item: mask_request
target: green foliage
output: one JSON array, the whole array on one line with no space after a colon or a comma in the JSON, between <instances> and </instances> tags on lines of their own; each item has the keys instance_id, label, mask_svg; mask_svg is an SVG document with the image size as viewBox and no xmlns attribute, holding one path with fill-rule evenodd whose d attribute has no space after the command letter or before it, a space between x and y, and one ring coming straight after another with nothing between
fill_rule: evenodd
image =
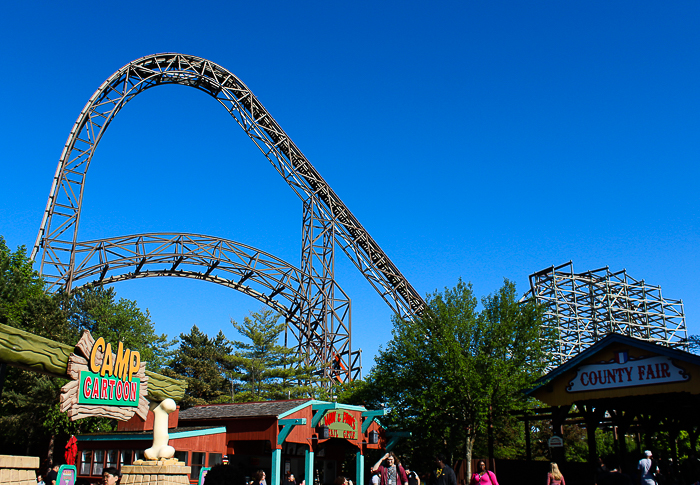
<instances>
[{"instance_id":1,"label":"green foliage","mask_svg":"<svg viewBox=\"0 0 700 485\"><path fill-rule=\"evenodd\" d=\"M232 347L221 331L212 340L194 325L189 334L180 334L180 345L176 350L169 369L164 369L163 374L168 376L187 380L188 386L184 398L180 403L183 409L197 405L221 402L230 402L234 392L233 383L230 376L235 371L229 359Z\"/></svg>"},{"instance_id":2,"label":"green foliage","mask_svg":"<svg viewBox=\"0 0 700 485\"><path fill-rule=\"evenodd\" d=\"M236 376L242 383L242 392L234 398L239 402L307 397L312 391L311 383L315 380L316 369L302 364L302 359L294 349L289 349L279 344L280 336L284 330L285 322L277 323L279 316L272 310L263 309L255 313L251 312L251 317L245 317L243 325L231 320L233 327L250 342L233 341L236 351L230 360L241 372Z\"/></svg>"},{"instance_id":3,"label":"green foliage","mask_svg":"<svg viewBox=\"0 0 700 485\"><path fill-rule=\"evenodd\" d=\"M68 319L69 325L81 331L88 330L96 337L100 336L105 338L106 342L116 343L120 341L124 343L124 347L140 352L141 360L147 363L147 369L154 372L159 372L167 363L171 355L170 349L176 341L169 341L166 334L156 335L154 323L150 320L148 309L144 314L137 306L136 302L122 298L117 300L115 288L97 287L84 287L77 290L68 301Z\"/></svg>"},{"instance_id":4,"label":"green foliage","mask_svg":"<svg viewBox=\"0 0 700 485\"><path fill-rule=\"evenodd\" d=\"M157 335L148 314L138 309L135 302L124 299L117 300L115 290L100 287L79 289L70 295L46 293L43 281L33 269L23 246L12 252L0 235L0 322L58 342L75 344L85 328L113 343L123 341L129 348L139 351L149 370L157 371L167 362L169 345L166 335ZM58 409L60 387L67 381L9 367L0 403L0 453L14 454L18 450L40 456L45 455L50 443L63 441L71 434L100 430L105 431L112 429L112 420L90 418L72 422Z\"/></svg>"},{"instance_id":5,"label":"green foliage","mask_svg":"<svg viewBox=\"0 0 700 485\"><path fill-rule=\"evenodd\" d=\"M387 428L413 432L413 437L400 445L405 453L414 456L416 462L425 461L440 451L470 460L477 437L484 438L490 413L496 429L510 423L509 411L527 406L522 391L531 385L546 365L540 337L540 313L534 305L518 303L514 284L506 280L498 292L482 299L483 311L477 312L477 300L471 286L460 280L456 287L428 296L426 309L421 318L411 321L394 318L393 336L386 349L381 350L368 378L368 390L361 386L350 393L353 398L362 400L373 407L386 403L393 411L382 422Z\"/></svg>"}]
</instances>

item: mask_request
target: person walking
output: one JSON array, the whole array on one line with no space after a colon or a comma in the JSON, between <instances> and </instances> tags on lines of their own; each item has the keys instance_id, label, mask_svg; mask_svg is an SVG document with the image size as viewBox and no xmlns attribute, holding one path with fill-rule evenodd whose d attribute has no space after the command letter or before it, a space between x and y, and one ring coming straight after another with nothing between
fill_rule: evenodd
<instances>
[{"instance_id":1,"label":"person walking","mask_svg":"<svg viewBox=\"0 0 700 485\"><path fill-rule=\"evenodd\" d=\"M404 469L393 452L389 452L379 459L377 463L371 467L371 473L379 472L380 476L380 485L408 485L408 477L407 477ZM381 465L385 460L386 466Z\"/></svg>"},{"instance_id":2,"label":"person walking","mask_svg":"<svg viewBox=\"0 0 700 485\"><path fill-rule=\"evenodd\" d=\"M431 474L429 485L457 485L457 481L455 473L451 467L447 465L447 460L444 454L439 454L435 456L434 460L436 468Z\"/></svg>"},{"instance_id":3,"label":"person walking","mask_svg":"<svg viewBox=\"0 0 700 485\"><path fill-rule=\"evenodd\" d=\"M645 457L639 461L637 469L639 473L640 485L656 485L656 481L655 476L658 472L658 467L653 460L652 452L647 449L644 453Z\"/></svg>"},{"instance_id":4,"label":"person walking","mask_svg":"<svg viewBox=\"0 0 700 485\"><path fill-rule=\"evenodd\" d=\"M498 485L498 482L494 473L488 469L484 460L479 460L476 465L477 471L472 476L470 483L472 485Z\"/></svg>"},{"instance_id":5,"label":"person walking","mask_svg":"<svg viewBox=\"0 0 700 485\"><path fill-rule=\"evenodd\" d=\"M556 462L550 462L550 470L547 475L547 485L565 485L565 481L563 476L560 471Z\"/></svg>"}]
</instances>

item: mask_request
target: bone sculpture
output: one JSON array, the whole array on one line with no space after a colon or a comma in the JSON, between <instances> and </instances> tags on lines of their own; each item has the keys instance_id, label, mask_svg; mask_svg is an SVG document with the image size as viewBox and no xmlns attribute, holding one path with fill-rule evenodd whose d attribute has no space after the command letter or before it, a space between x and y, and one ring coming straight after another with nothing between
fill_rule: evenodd
<instances>
[{"instance_id":1,"label":"bone sculpture","mask_svg":"<svg viewBox=\"0 0 700 485\"><path fill-rule=\"evenodd\" d=\"M172 399L166 399L159 404L151 402L149 407L154 414L153 439L153 444L151 448L145 450L144 454L147 460L154 460L172 458L176 450L173 447L168 445L169 436L168 435L168 415L172 412L176 410L176 402Z\"/></svg>"}]
</instances>

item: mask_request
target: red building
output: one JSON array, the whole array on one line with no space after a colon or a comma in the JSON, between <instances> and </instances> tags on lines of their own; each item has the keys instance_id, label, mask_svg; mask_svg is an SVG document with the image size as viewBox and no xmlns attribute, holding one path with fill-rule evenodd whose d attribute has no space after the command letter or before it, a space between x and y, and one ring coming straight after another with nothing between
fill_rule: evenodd
<instances>
[{"instance_id":1,"label":"red building","mask_svg":"<svg viewBox=\"0 0 700 485\"><path fill-rule=\"evenodd\" d=\"M369 449L391 449L400 436L387 437L374 418L384 415L384 411L368 411L363 407L305 399L295 400L197 406L183 411L176 411L169 416L170 445L177 450L175 457L192 468L191 482L196 483L200 470L225 461L239 469L241 476L253 477L255 470L262 469L266 471L269 485L280 485L280 477L290 470L299 482L306 480L306 485L312 485L317 478L320 484L332 483L348 453L356 454L355 471L344 470L358 485L364 483L364 454ZM152 445L153 414L149 412L149 420L144 422L137 416L119 425L117 433L97 433L78 436L78 478L88 482L99 480L103 467L127 465L143 457L143 451Z\"/></svg>"}]
</instances>

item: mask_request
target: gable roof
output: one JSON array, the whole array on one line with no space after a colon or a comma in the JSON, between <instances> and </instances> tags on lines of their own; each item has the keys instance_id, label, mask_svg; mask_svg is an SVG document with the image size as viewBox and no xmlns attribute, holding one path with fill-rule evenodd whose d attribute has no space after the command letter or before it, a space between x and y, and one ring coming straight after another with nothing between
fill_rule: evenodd
<instances>
[{"instance_id":1,"label":"gable roof","mask_svg":"<svg viewBox=\"0 0 700 485\"><path fill-rule=\"evenodd\" d=\"M314 401L310 399L296 400L271 401L242 403L217 404L197 406L179 412L179 420L193 420L252 417L279 417L291 410Z\"/></svg>"},{"instance_id":2,"label":"gable roof","mask_svg":"<svg viewBox=\"0 0 700 485\"><path fill-rule=\"evenodd\" d=\"M691 353L648 341L615 333L611 333L602 339L586 349L540 378L536 382L536 386L525 392L529 395L559 376L575 368L585 361L609 346L616 343L629 346L670 358L679 360L700 366L700 356Z\"/></svg>"}]
</instances>

